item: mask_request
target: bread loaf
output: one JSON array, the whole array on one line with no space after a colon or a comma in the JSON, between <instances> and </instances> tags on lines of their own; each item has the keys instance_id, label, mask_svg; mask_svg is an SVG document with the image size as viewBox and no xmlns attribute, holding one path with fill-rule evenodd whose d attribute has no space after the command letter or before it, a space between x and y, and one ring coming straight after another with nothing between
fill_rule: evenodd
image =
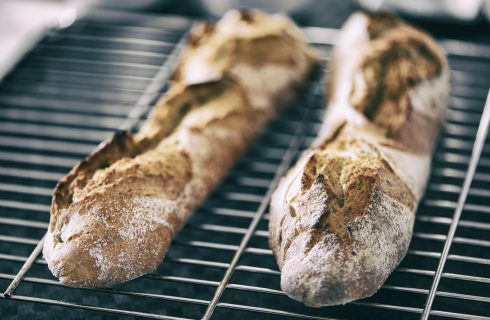
<instances>
[{"instance_id":1,"label":"bread loaf","mask_svg":"<svg viewBox=\"0 0 490 320\"><path fill-rule=\"evenodd\" d=\"M315 60L315 54L305 41L299 29L288 19L282 16L270 16L258 11L232 11L216 24L203 23L194 27L176 69L170 89L158 102L147 121L138 133L119 132L71 170L58 184L53 194L50 223L43 250L44 256L52 273L66 285L80 287L93 287L106 286L129 280L154 270L162 261L173 238L195 209L220 181L257 134L276 113L280 107L285 105L304 82Z\"/></svg>"},{"instance_id":2,"label":"bread loaf","mask_svg":"<svg viewBox=\"0 0 490 320\"><path fill-rule=\"evenodd\" d=\"M449 73L447 61L441 50L428 35L404 23L391 15L381 14L370 15L358 13L351 17L340 32L334 48L329 81L329 104L321 130L313 144L281 181L272 198L270 210L270 243L281 271L281 288L289 297L314 307L342 304L374 294L404 257L411 239L416 208L423 194L429 174L431 153L444 117L449 91Z\"/></svg>"}]
</instances>

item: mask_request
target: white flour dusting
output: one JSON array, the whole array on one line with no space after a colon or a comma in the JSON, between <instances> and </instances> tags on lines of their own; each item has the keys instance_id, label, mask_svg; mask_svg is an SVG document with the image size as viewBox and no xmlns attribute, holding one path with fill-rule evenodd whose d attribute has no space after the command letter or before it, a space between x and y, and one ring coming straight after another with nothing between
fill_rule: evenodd
<instances>
[{"instance_id":1,"label":"white flour dusting","mask_svg":"<svg viewBox=\"0 0 490 320\"><path fill-rule=\"evenodd\" d=\"M103 249L104 245L100 243L98 243L95 245L89 250L89 254L94 260L96 264L98 271L98 279L103 280L107 279L108 275L108 271L111 269L111 265L110 261L104 254L104 253Z\"/></svg>"},{"instance_id":2,"label":"white flour dusting","mask_svg":"<svg viewBox=\"0 0 490 320\"><path fill-rule=\"evenodd\" d=\"M124 212L119 213L122 215L124 223L118 232L122 239L129 240L136 240L139 242L144 241L144 236L158 228L158 225L164 225L172 229L173 228L168 222L165 216L179 209L176 204L176 201L150 197L135 197L130 200L131 202Z\"/></svg>"},{"instance_id":3,"label":"white flour dusting","mask_svg":"<svg viewBox=\"0 0 490 320\"><path fill-rule=\"evenodd\" d=\"M445 65L445 68L439 76L433 79L424 81L417 85L414 91L410 96L410 102L415 111L425 116L440 122L444 119L449 99L450 82L449 79L449 71Z\"/></svg>"},{"instance_id":4,"label":"white flour dusting","mask_svg":"<svg viewBox=\"0 0 490 320\"><path fill-rule=\"evenodd\" d=\"M253 107L258 109L265 110L270 109L271 96L276 96L286 87L292 83L296 83L304 77L304 73L308 65L306 60L297 62L302 62L299 67L293 68L288 68L283 65L278 65L270 64L257 67L244 64L235 64L229 71L241 84L245 89L248 100Z\"/></svg>"},{"instance_id":5,"label":"white flour dusting","mask_svg":"<svg viewBox=\"0 0 490 320\"><path fill-rule=\"evenodd\" d=\"M316 243L305 257L304 254L310 237L308 231L296 237L289 249L291 253L286 255L286 260L282 268L281 287L285 293L294 299L299 300L310 306L344 304L356 298L340 291L353 287L363 294L367 292L375 292L364 279L372 275L380 278L379 287L405 254L409 246L414 220L414 215L408 207L380 192L376 192L370 205L366 209L366 219L360 219L358 225L354 224L352 231L353 244L349 251L334 234L326 232L324 239Z\"/></svg>"},{"instance_id":6,"label":"white flour dusting","mask_svg":"<svg viewBox=\"0 0 490 320\"><path fill-rule=\"evenodd\" d=\"M151 271L161 262L177 229L181 228L197 206L216 185L224 174L234 158L229 155L245 148L246 144L272 116L277 107L275 103L289 93L305 77L311 64L312 56L311 50L302 39L301 32L287 18L273 17L262 14L254 14L254 23L247 22L234 12L218 23L215 39L207 39L193 55L200 58L184 66L183 84L215 80L222 76L224 60L206 61L217 51L224 50L230 42L263 37L269 34L288 39L288 49L300 60L297 65L290 65L286 62L267 67L239 66L232 75L238 83L240 94L249 98L253 107L257 108L257 122L243 130L237 130L229 124L224 125L215 119L220 115L213 106L204 127L179 125L173 134L163 140L169 142L173 139L192 159L192 177L174 201L148 196L133 196L132 185L130 181L119 189L106 169L100 172L99 180L106 179L101 187L82 199L74 198L65 211L71 215L57 213L52 219L67 218L68 222L64 235L66 241L55 244L56 236L49 231L44 246L44 253L50 269L66 284L78 286L101 286L121 282ZM79 203L90 207L84 212L77 212ZM226 73L240 59L230 59L231 66L226 65ZM83 258L81 262L73 257L72 253ZM133 159L127 159L128 166L133 165ZM125 198L120 197L121 191L127 193ZM81 221L85 221L84 228L80 228ZM76 232L80 232L78 237L71 237ZM226 115L230 110L224 110L222 116ZM222 140L227 144L219 145Z\"/></svg>"}]
</instances>

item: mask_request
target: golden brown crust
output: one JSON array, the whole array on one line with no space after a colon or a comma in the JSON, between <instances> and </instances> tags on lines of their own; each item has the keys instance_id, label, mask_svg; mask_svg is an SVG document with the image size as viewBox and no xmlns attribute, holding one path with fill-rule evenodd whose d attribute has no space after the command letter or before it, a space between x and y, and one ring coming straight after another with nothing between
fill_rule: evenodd
<instances>
[{"instance_id":1,"label":"golden brown crust","mask_svg":"<svg viewBox=\"0 0 490 320\"><path fill-rule=\"evenodd\" d=\"M363 79L363 88L357 88L355 81L350 100L351 104L371 121L386 131L386 136L401 144L405 149L416 152L429 153L439 130L440 119L430 117L415 111L410 100L415 88L422 82L434 79L441 76L445 61L439 48L426 34L412 27L388 18L384 18L377 22L378 16L374 16L369 19L371 41L368 46L360 65L360 69ZM392 28L381 29L380 25L386 20ZM422 137L419 139L405 139L415 132L419 133L414 137Z\"/></svg>"},{"instance_id":2,"label":"golden brown crust","mask_svg":"<svg viewBox=\"0 0 490 320\"><path fill-rule=\"evenodd\" d=\"M430 154L442 122L447 94L447 62L437 46L427 35L406 25L398 18L388 15L364 15L356 14L347 23L334 50L333 73L329 82L331 88L330 103L321 132L313 145L281 181L272 197L269 222L270 244L281 270L281 289L291 297L313 307L341 304L370 296L378 290L407 252L411 237L416 208L428 177Z\"/></svg>"},{"instance_id":3,"label":"golden brown crust","mask_svg":"<svg viewBox=\"0 0 490 320\"><path fill-rule=\"evenodd\" d=\"M147 232L139 232L125 228L125 224L130 223L133 218L131 212L138 203L132 200L141 197L141 190L136 191L122 190L123 188L115 187L102 193L94 193L80 201L72 204L70 210L64 211L60 218L68 227L72 227L74 223L79 223L81 228L63 240L63 258L49 261L51 270L57 270L56 275L62 282L71 286L86 287L107 286L134 278L146 270L156 268L168 249L167 243L172 240L176 230L170 225L182 223L174 212L168 212L165 219L169 224L161 224ZM121 237L121 231L128 231L127 236ZM148 259L150 255L156 255L153 259ZM152 245L150 252L148 246L150 242ZM139 216L138 218L148 219L148 217ZM94 216L94 207L98 211ZM144 241L137 240L144 236ZM108 196L112 201L107 201ZM150 209L151 205L145 208Z\"/></svg>"},{"instance_id":4,"label":"golden brown crust","mask_svg":"<svg viewBox=\"0 0 490 320\"><path fill-rule=\"evenodd\" d=\"M50 222L50 230L53 230L58 213L69 205L74 189L87 183L88 179L99 169L109 166L122 157L131 156L135 144L131 136L125 131L119 131L112 136L112 138L104 142L86 158L81 161L62 179L58 183L53 192L51 212L52 218Z\"/></svg>"},{"instance_id":5,"label":"golden brown crust","mask_svg":"<svg viewBox=\"0 0 490 320\"><path fill-rule=\"evenodd\" d=\"M284 18L270 16L257 11L231 13L216 25L207 24L196 27L180 60L172 86L154 108L149 119L136 135L120 132L96 150L72 170L58 185L54 192L50 227L44 245L43 253L52 272L65 284L80 287L106 286L128 280L154 270L163 259L175 234L189 218L192 212L220 181L266 123L291 98L307 77L314 61L312 52L292 22ZM259 66L252 62L250 43L263 55ZM274 56L278 45L284 50L284 43L288 43L288 55ZM266 84L253 91L250 82L262 81ZM204 61L199 60L202 47L210 54ZM270 75L262 70L273 70L273 74L279 81L271 82ZM228 44L238 44L235 51L228 51ZM257 102L252 98L258 95L262 98ZM242 69L234 69L239 63Z\"/></svg>"},{"instance_id":6,"label":"golden brown crust","mask_svg":"<svg viewBox=\"0 0 490 320\"><path fill-rule=\"evenodd\" d=\"M376 190L398 201L402 205L414 211L417 202L413 194L406 184L396 174L375 146L363 140L346 138L341 137L321 149L313 150L301 167L298 178L300 182L299 191L289 198L286 194L287 213L295 222L297 232L293 235L284 235L285 228L278 228L279 239L273 246L277 248L284 248L285 252L299 234L310 233L311 237L305 254L319 241L324 238L325 233L332 233L346 248L351 245L352 235L349 229L353 223L362 220Z\"/></svg>"},{"instance_id":7,"label":"golden brown crust","mask_svg":"<svg viewBox=\"0 0 490 320\"><path fill-rule=\"evenodd\" d=\"M389 13L382 12L378 13L362 13L368 17L367 31L371 40L379 38L385 35L386 31L390 31L397 27L403 25L404 23L401 19L394 15Z\"/></svg>"}]
</instances>

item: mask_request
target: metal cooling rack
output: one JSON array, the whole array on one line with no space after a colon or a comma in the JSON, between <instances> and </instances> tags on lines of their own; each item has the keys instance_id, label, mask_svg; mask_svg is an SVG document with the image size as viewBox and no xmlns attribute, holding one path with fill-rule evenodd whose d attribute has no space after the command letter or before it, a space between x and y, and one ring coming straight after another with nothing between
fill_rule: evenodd
<instances>
[{"instance_id":1,"label":"metal cooling rack","mask_svg":"<svg viewBox=\"0 0 490 320\"><path fill-rule=\"evenodd\" d=\"M343 306L316 309L308 308L286 297L279 289L279 272L267 242L268 204L271 191L282 174L313 139L320 125L324 107L322 71L318 71L304 96L274 120L220 186L195 214L173 243L165 261L155 272L116 287L104 289L76 289L63 286L52 276L40 254L40 242L48 225L51 191L55 184L72 166L118 128L139 128L158 95L165 90L169 72L192 21L177 17L128 14L101 11L92 13L68 28L51 32L0 86L0 289L7 294L0 296L0 315L2 319L74 319L141 318L164 319L421 319L490 319L490 192L490 140L481 133L474 149L473 145L482 115L489 84L490 68L490 49L480 44L440 38L441 45L447 50L452 69L452 97L446 125L433 160L433 168L427 193L419 208L413 238L408 255L379 292L370 298ZM312 42L324 55L323 65L328 69L328 58L336 29L304 28Z\"/></svg>"}]
</instances>

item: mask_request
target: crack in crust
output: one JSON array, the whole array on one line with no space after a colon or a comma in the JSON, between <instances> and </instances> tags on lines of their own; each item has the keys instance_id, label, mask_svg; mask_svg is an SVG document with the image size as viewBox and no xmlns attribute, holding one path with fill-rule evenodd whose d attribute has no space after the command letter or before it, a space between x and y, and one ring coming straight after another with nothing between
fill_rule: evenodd
<instances>
[{"instance_id":1,"label":"crack in crust","mask_svg":"<svg viewBox=\"0 0 490 320\"><path fill-rule=\"evenodd\" d=\"M126 131L117 131L111 139L103 143L87 157L81 161L62 179L58 182L53 192L51 211L51 217L49 229L53 231L59 215L62 210L68 207L72 200L74 190L81 188L85 185L97 170L108 167L121 158L131 156L135 146L135 142L130 134Z\"/></svg>"},{"instance_id":2,"label":"crack in crust","mask_svg":"<svg viewBox=\"0 0 490 320\"><path fill-rule=\"evenodd\" d=\"M288 199L284 199L290 217L294 219L296 233L285 236L281 227L279 242L284 249L284 258L291 244L299 234L310 233L311 237L306 247L305 256L313 246L324 238L326 233L334 234L344 246L349 246L353 240L352 235L352 226L362 220L368 206L372 200L373 190L378 189L412 210L415 208L415 197L409 188L394 172L375 146L363 140L340 138L319 149L315 150L306 162L300 175L300 191Z\"/></svg>"},{"instance_id":3,"label":"crack in crust","mask_svg":"<svg viewBox=\"0 0 490 320\"><path fill-rule=\"evenodd\" d=\"M370 296L377 291L406 254L411 239L416 207L423 193L430 166L430 154L442 120L448 94L447 61L435 43L426 35L390 15L371 15L355 14L341 32L334 54L332 79L329 83L333 88L329 109L321 131L311 147L281 181L272 196L269 221L270 243L281 271L281 288L289 297L315 307L341 304Z\"/></svg>"},{"instance_id":4,"label":"crack in crust","mask_svg":"<svg viewBox=\"0 0 490 320\"><path fill-rule=\"evenodd\" d=\"M286 293L310 306L333 305L368 296L375 292L404 255L409 242L416 204L415 196L405 182L397 175L376 146L362 139L340 137L322 148L313 150L294 170L297 174L288 177L289 186L298 185L287 189L279 189L274 193L271 206L270 243L282 271L281 286ZM392 220L392 227L385 221L389 215ZM317 269L326 269L319 274ZM376 245L368 243L372 239Z\"/></svg>"},{"instance_id":5,"label":"crack in crust","mask_svg":"<svg viewBox=\"0 0 490 320\"><path fill-rule=\"evenodd\" d=\"M127 131L117 131L111 139L103 143L95 150L72 169L69 174L59 181L53 193L51 212L52 216L49 230L54 231L55 225L61 228L63 224L57 223L57 216L72 203L105 186L117 184L116 180L126 177L138 176L142 177L146 174L140 170L146 170L152 166L139 166L146 159L156 159L156 147L163 139L172 133L187 114L205 101L220 95L226 90L234 85L232 81L226 79L219 83L189 87L175 85L164 98L160 100L152 112L150 119L135 136ZM185 181L189 181L191 177L189 167L183 176ZM188 155L183 154L184 158L187 157L187 161L180 162L184 165L189 162ZM150 174L158 178L159 172L154 172Z\"/></svg>"},{"instance_id":6,"label":"crack in crust","mask_svg":"<svg viewBox=\"0 0 490 320\"><path fill-rule=\"evenodd\" d=\"M350 95L350 102L354 108L361 112L372 122L385 130L386 136L400 142L409 149L420 152L430 152L432 141L438 133L441 119L433 119L415 111L412 105L412 97L417 87L422 83L441 77L444 69L444 59L439 48L427 35L420 31L403 23L396 18L392 19L382 16L371 16L369 28L371 40L360 64L359 71L354 75L352 91ZM438 107L426 104L425 108L437 118ZM380 28L384 23L388 23L388 28Z\"/></svg>"},{"instance_id":7,"label":"crack in crust","mask_svg":"<svg viewBox=\"0 0 490 320\"><path fill-rule=\"evenodd\" d=\"M213 190L258 133L280 108L290 101L302 86L315 63L316 55L306 42L301 32L288 18L254 11L232 12L215 24L202 24L193 29L187 48L182 53L170 88L153 109L150 116L138 133L119 132L79 163L58 184L53 195L50 224L43 248L43 253L50 269L64 284L80 287L104 286L126 281L153 270L161 263L174 236L208 194Z\"/></svg>"}]
</instances>

